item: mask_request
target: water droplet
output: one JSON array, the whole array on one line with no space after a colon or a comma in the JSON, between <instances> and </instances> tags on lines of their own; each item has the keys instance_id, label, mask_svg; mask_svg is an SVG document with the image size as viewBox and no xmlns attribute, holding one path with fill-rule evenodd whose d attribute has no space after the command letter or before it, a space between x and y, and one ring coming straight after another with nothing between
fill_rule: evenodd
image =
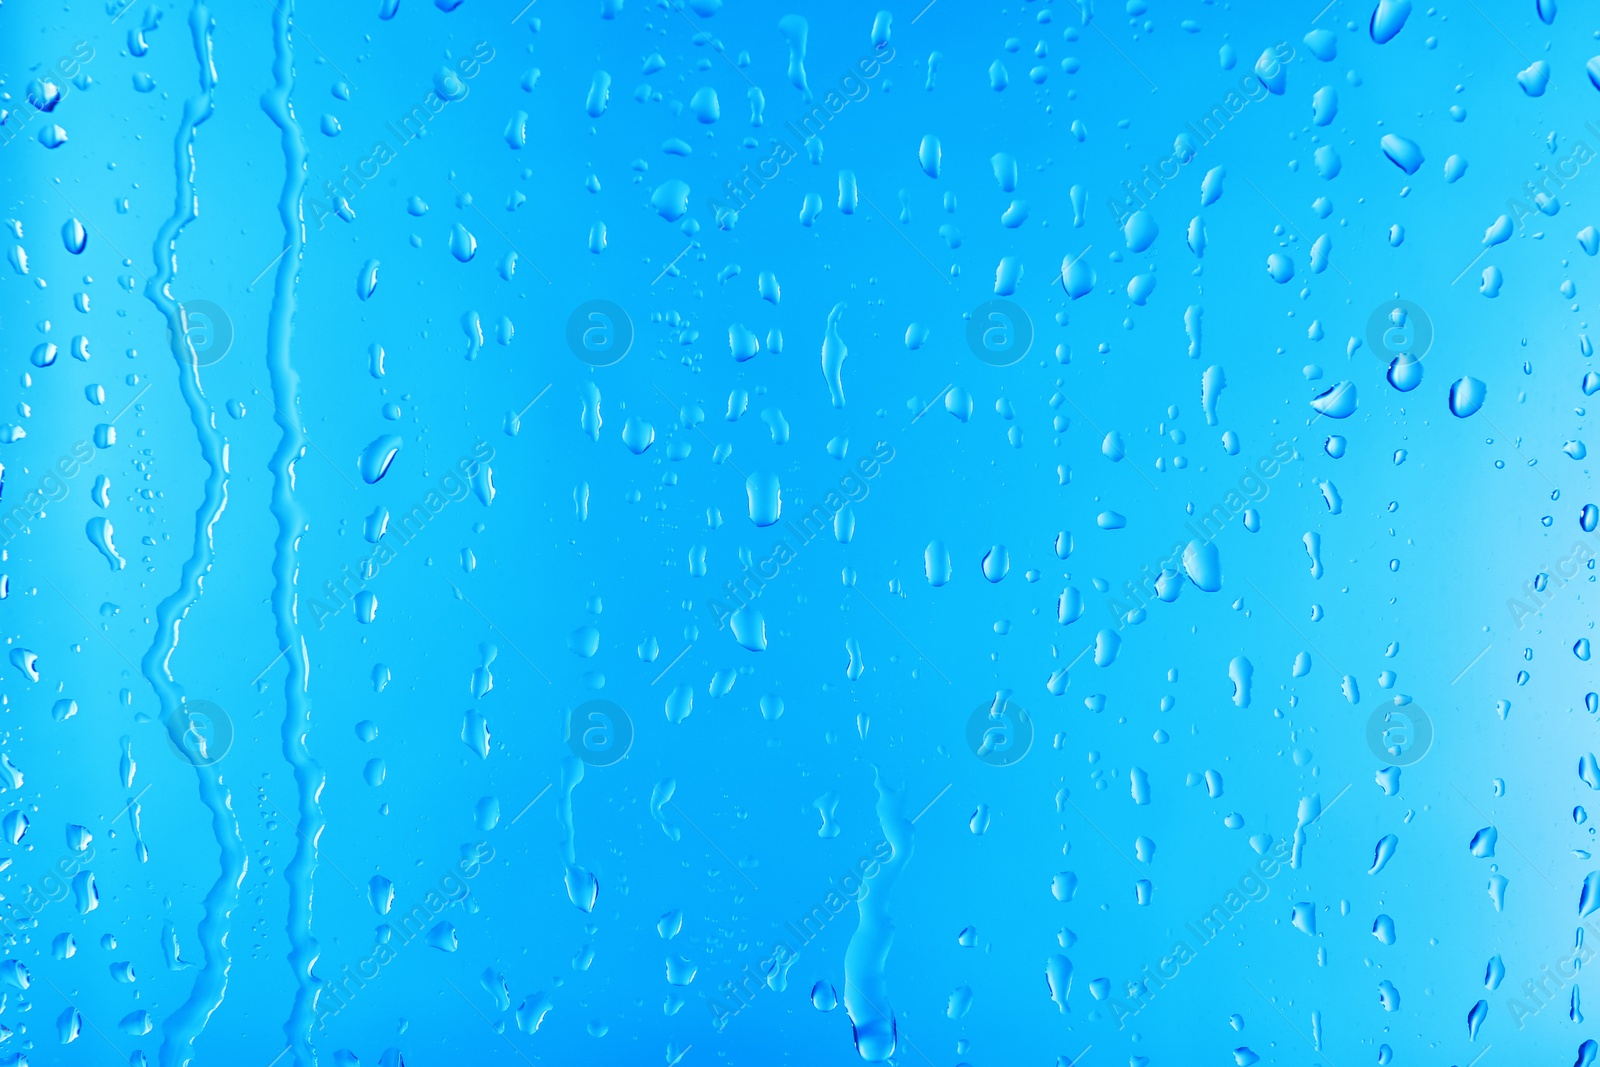
<instances>
[{"instance_id":1,"label":"water droplet","mask_svg":"<svg viewBox=\"0 0 1600 1067\"><path fill-rule=\"evenodd\" d=\"M773 526L780 518L782 506L779 476L771 473L757 472L747 476L746 485L749 518L757 527Z\"/></svg>"},{"instance_id":2,"label":"water droplet","mask_svg":"<svg viewBox=\"0 0 1600 1067\"><path fill-rule=\"evenodd\" d=\"M1451 386L1449 397L1449 409L1457 418L1466 418L1476 413L1485 403L1487 388L1484 382L1469 376L1461 378Z\"/></svg>"},{"instance_id":3,"label":"water droplet","mask_svg":"<svg viewBox=\"0 0 1600 1067\"><path fill-rule=\"evenodd\" d=\"M1380 0L1374 10L1369 23L1369 32L1372 39L1380 45L1388 42L1400 32L1411 13L1413 0Z\"/></svg>"},{"instance_id":4,"label":"water droplet","mask_svg":"<svg viewBox=\"0 0 1600 1067\"><path fill-rule=\"evenodd\" d=\"M1383 152L1393 163L1408 175L1415 174L1425 160L1421 147L1411 140L1392 133L1383 136L1380 143ZM1408 10L1410 0L1405 0Z\"/></svg>"},{"instance_id":5,"label":"water droplet","mask_svg":"<svg viewBox=\"0 0 1600 1067\"><path fill-rule=\"evenodd\" d=\"M452 228L449 243L450 250L455 258L460 262L465 263L470 261L475 255L477 248L476 238L460 223L455 223Z\"/></svg>"},{"instance_id":6,"label":"water droplet","mask_svg":"<svg viewBox=\"0 0 1600 1067\"><path fill-rule=\"evenodd\" d=\"M366 484L374 484L384 477L402 445L402 438L397 435L382 435L375 439L363 450L358 459L358 468Z\"/></svg>"}]
</instances>

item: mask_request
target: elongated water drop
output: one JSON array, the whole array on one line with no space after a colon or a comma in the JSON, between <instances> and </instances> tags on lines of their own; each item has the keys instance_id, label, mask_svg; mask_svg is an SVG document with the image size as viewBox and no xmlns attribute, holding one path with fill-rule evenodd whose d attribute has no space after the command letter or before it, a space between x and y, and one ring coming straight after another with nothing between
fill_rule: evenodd
<instances>
[{"instance_id":1,"label":"elongated water drop","mask_svg":"<svg viewBox=\"0 0 1600 1067\"><path fill-rule=\"evenodd\" d=\"M113 527L109 519L102 516L96 516L87 521L86 534L89 540L107 560L112 570L120 570L126 566L126 560L117 553L113 543Z\"/></svg>"},{"instance_id":2,"label":"elongated water drop","mask_svg":"<svg viewBox=\"0 0 1600 1067\"><path fill-rule=\"evenodd\" d=\"M609 100L609 92L612 78L608 72L600 70L593 75L585 106L586 113L593 118L601 117L606 111Z\"/></svg>"},{"instance_id":3,"label":"elongated water drop","mask_svg":"<svg viewBox=\"0 0 1600 1067\"><path fill-rule=\"evenodd\" d=\"M374 293L378 283L379 260L370 258L363 266L357 277L357 295L363 301L369 300Z\"/></svg>"},{"instance_id":4,"label":"elongated water drop","mask_svg":"<svg viewBox=\"0 0 1600 1067\"><path fill-rule=\"evenodd\" d=\"M781 491L779 477L773 473L757 472L747 476L746 485L749 518L757 527L774 526L781 514Z\"/></svg>"},{"instance_id":5,"label":"elongated water drop","mask_svg":"<svg viewBox=\"0 0 1600 1067\"><path fill-rule=\"evenodd\" d=\"M1368 873L1375 874L1381 872L1395 854L1398 844L1398 839L1394 834L1389 834L1380 839L1375 847L1373 863Z\"/></svg>"},{"instance_id":6,"label":"elongated water drop","mask_svg":"<svg viewBox=\"0 0 1600 1067\"><path fill-rule=\"evenodd\" d=\"M846 405L842 381L842 365L848 355L848 348L839 332L839 326L847 306L843 301L834 305L828 315L821 355L822 369L829 391L833 408L842 408Z\"/></svg>"},{"instance_id":7,"label":"elongated water drop","mask_svg":"<svg viewBox=\"0 0 1600 1067\"><path fill-rule=\"evenodd\" d=\"M787 41L789 51L787 73L792 85L801 92L803 100L808 103L812 100L812 95L809 91L804 63L806 57L808 30L808 21L799 15L790 14L779 19L778 28Z\"/></svg>"},{"instance_id":8,"label":"elongated water drop","mask_svg":"<svg viewBox=\"0 0 1600 1067\"><path fill-rule=\"evenodd\" d=\"M63 241L67 250L74 255L80 254L85 250L88 236L83 223L76 218L71 218L63 225L62 232Z\"/></svg>"},{"instance_id":9,"label":"elongated water drop","mask_svg":"<svg viewBox=\"0 0 1600 1067\"><path fill-rule=\"evenodd\" d=\"M1311 406L1320 414L1336 419L1347 418L1354 413L1357 407L1357 392L1354 384L1343 380L1326 390L1311 401Z\"/></svg>"},{"instance_id":10,"label":"elongated water drop","mask_svg":"<svg viewBox=\"0 0 1600 1067\"><path fill-rule=\"evenodd\" d=\"M375 439L363 450L358 459L358 468L366 484L375 484L384 477L402 445L402 438L397 435L384 435Z\"/></svg>"},{"instance_id":11,"label":"elongated water drop","mask_svg":"<svg viewBox=\"0 0 1600 1067\"><path fill-rule=\"evenodd\" d=\"M1391 133L1383 136L1380 143L1383 152L1393 163L1408 175L1414 175L1425 161L1421 148L1414 141Z\"/></svg>"},{"instance_id":12,"label":"elongated water drop","mask_svg":"<svg viewBox=\"0 0 1600 1067\"><path fill-rule=\"evenodd\" d=\"M1369 23L1369 32L1372 40L1381 45L1394 38L1402 29L1412 10L1412 0L1380 0L1374 10Z\"/></svg>"},{"instance_id":13,"label":"elongated water drop","mask_svg":"<svg viewBox=\"0 0 1600 1067\"><path fill-rule=\"evenodd\" d=\"M460 262L465 263L470 261L475 255L477 248L476 238L460 223L455 223L452 228L449 243L450 249L454 257Z\"/></svg>"},{"instance_id":14,"label":"elongated water drop","mask_svg":"<svg viewBox=\"0 0 1600 1067\"><path fill-rule=\"evenodd\" d=\"M941 587L947 584L953 575L953 566L950 552L942 541L934 540L929 543L925 551L925 573L930 586Z\"/></svg>"},{"instance_id":15,"label":"elongated water drop","mask_svg":"<svg viewBox=\"0 0 1600 1067\"><path fill-rule=\"evenodd\" d=\"M1487 387L1482 381L1468 376L1460 379L1451 386L1449 397L1449 409L1457 418L1466 418L1480 410L1486 399Z\"/></svg>"},{"instance_id":16,"label":"elongated water drop","mask_svg":"<svg viewBox=\"0 0 1600 1067\"><path fill-rule=\"evenodd\" d=\"M766 651L767 645L767 638L765 622L760 612L747 604L734 612L729 621L734 638L743 647L752 652Z\"/></svg>"}]
</instances>

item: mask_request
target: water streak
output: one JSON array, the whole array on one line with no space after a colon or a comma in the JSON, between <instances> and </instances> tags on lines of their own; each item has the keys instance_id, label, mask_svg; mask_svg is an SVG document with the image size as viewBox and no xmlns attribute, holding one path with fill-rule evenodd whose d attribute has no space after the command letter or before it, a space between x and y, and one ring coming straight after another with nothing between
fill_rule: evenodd
<instances>
[{"instance_id":1,"label":"water streak","mask_svg":"<svg viewBox=\"0 0 1600 1067\"><path fill-rule=\"evenodd\" d=\"M847 946L844 963L845 979L844 1003L853 1026L856 1046L861 1058L869 1062L887 1062L896 1051L899 1030L888 997L885 967L896 929L889 912L889 896L911 858L914 841L912 823L905 815L904 789L892 789L875 770L875 784L879 798L875 809L885 838L892 848L891 856L865 881L864 893L857 899L860 921Z\"/></svg>"},{"instance_id":2,"label":"water streak","mask_svg":"<svg viewBox=\"0 0 1600 1067\"><path fill-rule=\"evenodd\" d=\"M262 96L262 107L281 132L280 142L285 162L285 178L278 206L287 252L278 262L267 332L267 360L280 440L269 465L273 476L271 507L279 527L274 546L272 605L277 643L287 667L282 742L284 754L293 767L297 791L297 850L284 872L290 889L287 928L290 944L289 963L297 984L291 1012L283 1027L297 1067L310 1067L317 1061L311 1038L320 984L313 971L321 950L311 931L317 846L326 824L319 799L326 780L322 766L309 754L310 708L307 693L309 667L306 645L298 623L295 580L299 570L298 548L307 523L295 493L295 465L308 448L299 413L299 378L289 355L298 279L304 250L303 195L307 174L307 147L289 97L294 83L293 2L281 6L274 5L274 87Z\"/></svg>"},{"instance_id":3,"label":"water streak","mask_svg":"<svg viewBox=\"0 0 1600 1067\"><path fill-rule=\"evenodd\" d=\"M175 741L188 724L185 696L174 678L170 664L178 645L181 625L201 596L203 578L214 566L213 531L227 504L227 443L217 428L215 411L202 388L199 362L188 333L185 313L170 291L177 271L176 243L183 229L198 216L194 148L197 128L213 114L217 76L212 53L213 21L206 6L198 0L191 7L189 26L199 66L200 91L186 101L175 144L175 211L159 230L154 245L155 273L147 282L144 294L166 318L172 354L178 364L180 389L194 425L207 472L201 502L196 512L193 547L183 566L179 586L158 606L155 636L140 665L160 703L161 717ZM165 1022L159 1059L163 1067L186 1067L194 1057L194 1045L224 997L232 960L227 941L247 863L229 791L213 766L195 766L201 800L209 810L219 853L219 874L207 894L198 936L205 959L187 998Z\"/></svg>"}]
</instances>

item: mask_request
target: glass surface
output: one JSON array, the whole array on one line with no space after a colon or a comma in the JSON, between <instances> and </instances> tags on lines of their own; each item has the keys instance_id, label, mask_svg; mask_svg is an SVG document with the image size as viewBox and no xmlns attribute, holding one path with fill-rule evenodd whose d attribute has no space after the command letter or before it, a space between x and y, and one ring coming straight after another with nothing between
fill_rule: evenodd
<instances>
[{"instance_id":1,"label":"glass surface","mask_svg":"<svg viewBox=\"0 0 1600 1067\"><path fill-rule=\"evenodd\" d=\"M1583 1012L1600 892L1594 849L1599 700L1591 652L1599 496L1590 481L1587 408L1600 386L1584 298L1600 249L1600 21L1583 2L936 0L880 10L839 0L430 0L12 3L0 7L0 322L8 360L0 388L0 713L0 1064L573 1064L766 1065L1591 1064L1598 1050Z\"/></svg>"}]
</instances>

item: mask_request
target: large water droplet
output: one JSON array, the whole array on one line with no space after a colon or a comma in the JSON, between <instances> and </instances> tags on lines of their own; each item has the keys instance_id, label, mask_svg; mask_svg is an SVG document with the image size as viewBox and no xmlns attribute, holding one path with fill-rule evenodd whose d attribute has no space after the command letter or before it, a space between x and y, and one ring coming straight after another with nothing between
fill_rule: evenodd
<instances>
[{"instance_id":1,"label":"large water droplet","mask_svg":"<svg viewBox=\"0 0 1600 1067\"><path fill-rule=\"evenodd\" d=\"M1384 44L1395 37L1402 29L1412 10L1412 0L1380 0L1374 10L1369 23L1369 32L1372 39L1379 44Z\"/></svg>"},{"instance_id":2,"label":"large water droplet","mask_svg":"<svg viewBox=\"0 0 1600 1067\"><path fill-rule=\"evenodd\" d=\"M1415 174L1425 161L1422 150L1416 142L1392 133L1384 135L1380 142L1383 152L1391 161L1408 175Z\"/></svg>"},{"instance_id":3,"label":"large water droplet","mask_svg":"<svg viewBox=\"0 0 1600 1067\"><path fill-rule=\"evenodd\" d=\"M366 484L375 484L384 477L402 445L402 438L397 435L383 435L375 439L363 450L358 459L358 468Z\"/></svg>"},{"instance_id":4,"label":"large water droplet","mask_svg":"<svg viewBox=\"0 0 1600 1067\"><path fill-rule=\"evenodd\" d=\"M1449 408L1454 415L1460 418L1466 418L1476 413L1484 404L1487 392L1486 383L1469 376L1460 379L1451 386L1449 397Z\"/></svg>"},{"instance_id":5,"label":"large water droplet","mask_svg":"<svg viewBox=\"0 0 1600 1067\"><path fill-rule=\"evenodd\" d=\"M746 485L749 518L758 527L772 526L777 522L781 514L781 496L779 476L771 473L757 472L747 476Z\"/></svg>"},{"instance_id":6,"label":"large water droplet","mask_svg":"<svg viewBox=\"0 0 1600 1067\"><path fill-rule=\"evenodd\" d=\"M1343 380L1326 390L1311 401L1311 406L1321 414L1336 419L1344 419L1353 414L1357 407L1357 392L1354 384Z\"/></svg>"}]
</instances>

